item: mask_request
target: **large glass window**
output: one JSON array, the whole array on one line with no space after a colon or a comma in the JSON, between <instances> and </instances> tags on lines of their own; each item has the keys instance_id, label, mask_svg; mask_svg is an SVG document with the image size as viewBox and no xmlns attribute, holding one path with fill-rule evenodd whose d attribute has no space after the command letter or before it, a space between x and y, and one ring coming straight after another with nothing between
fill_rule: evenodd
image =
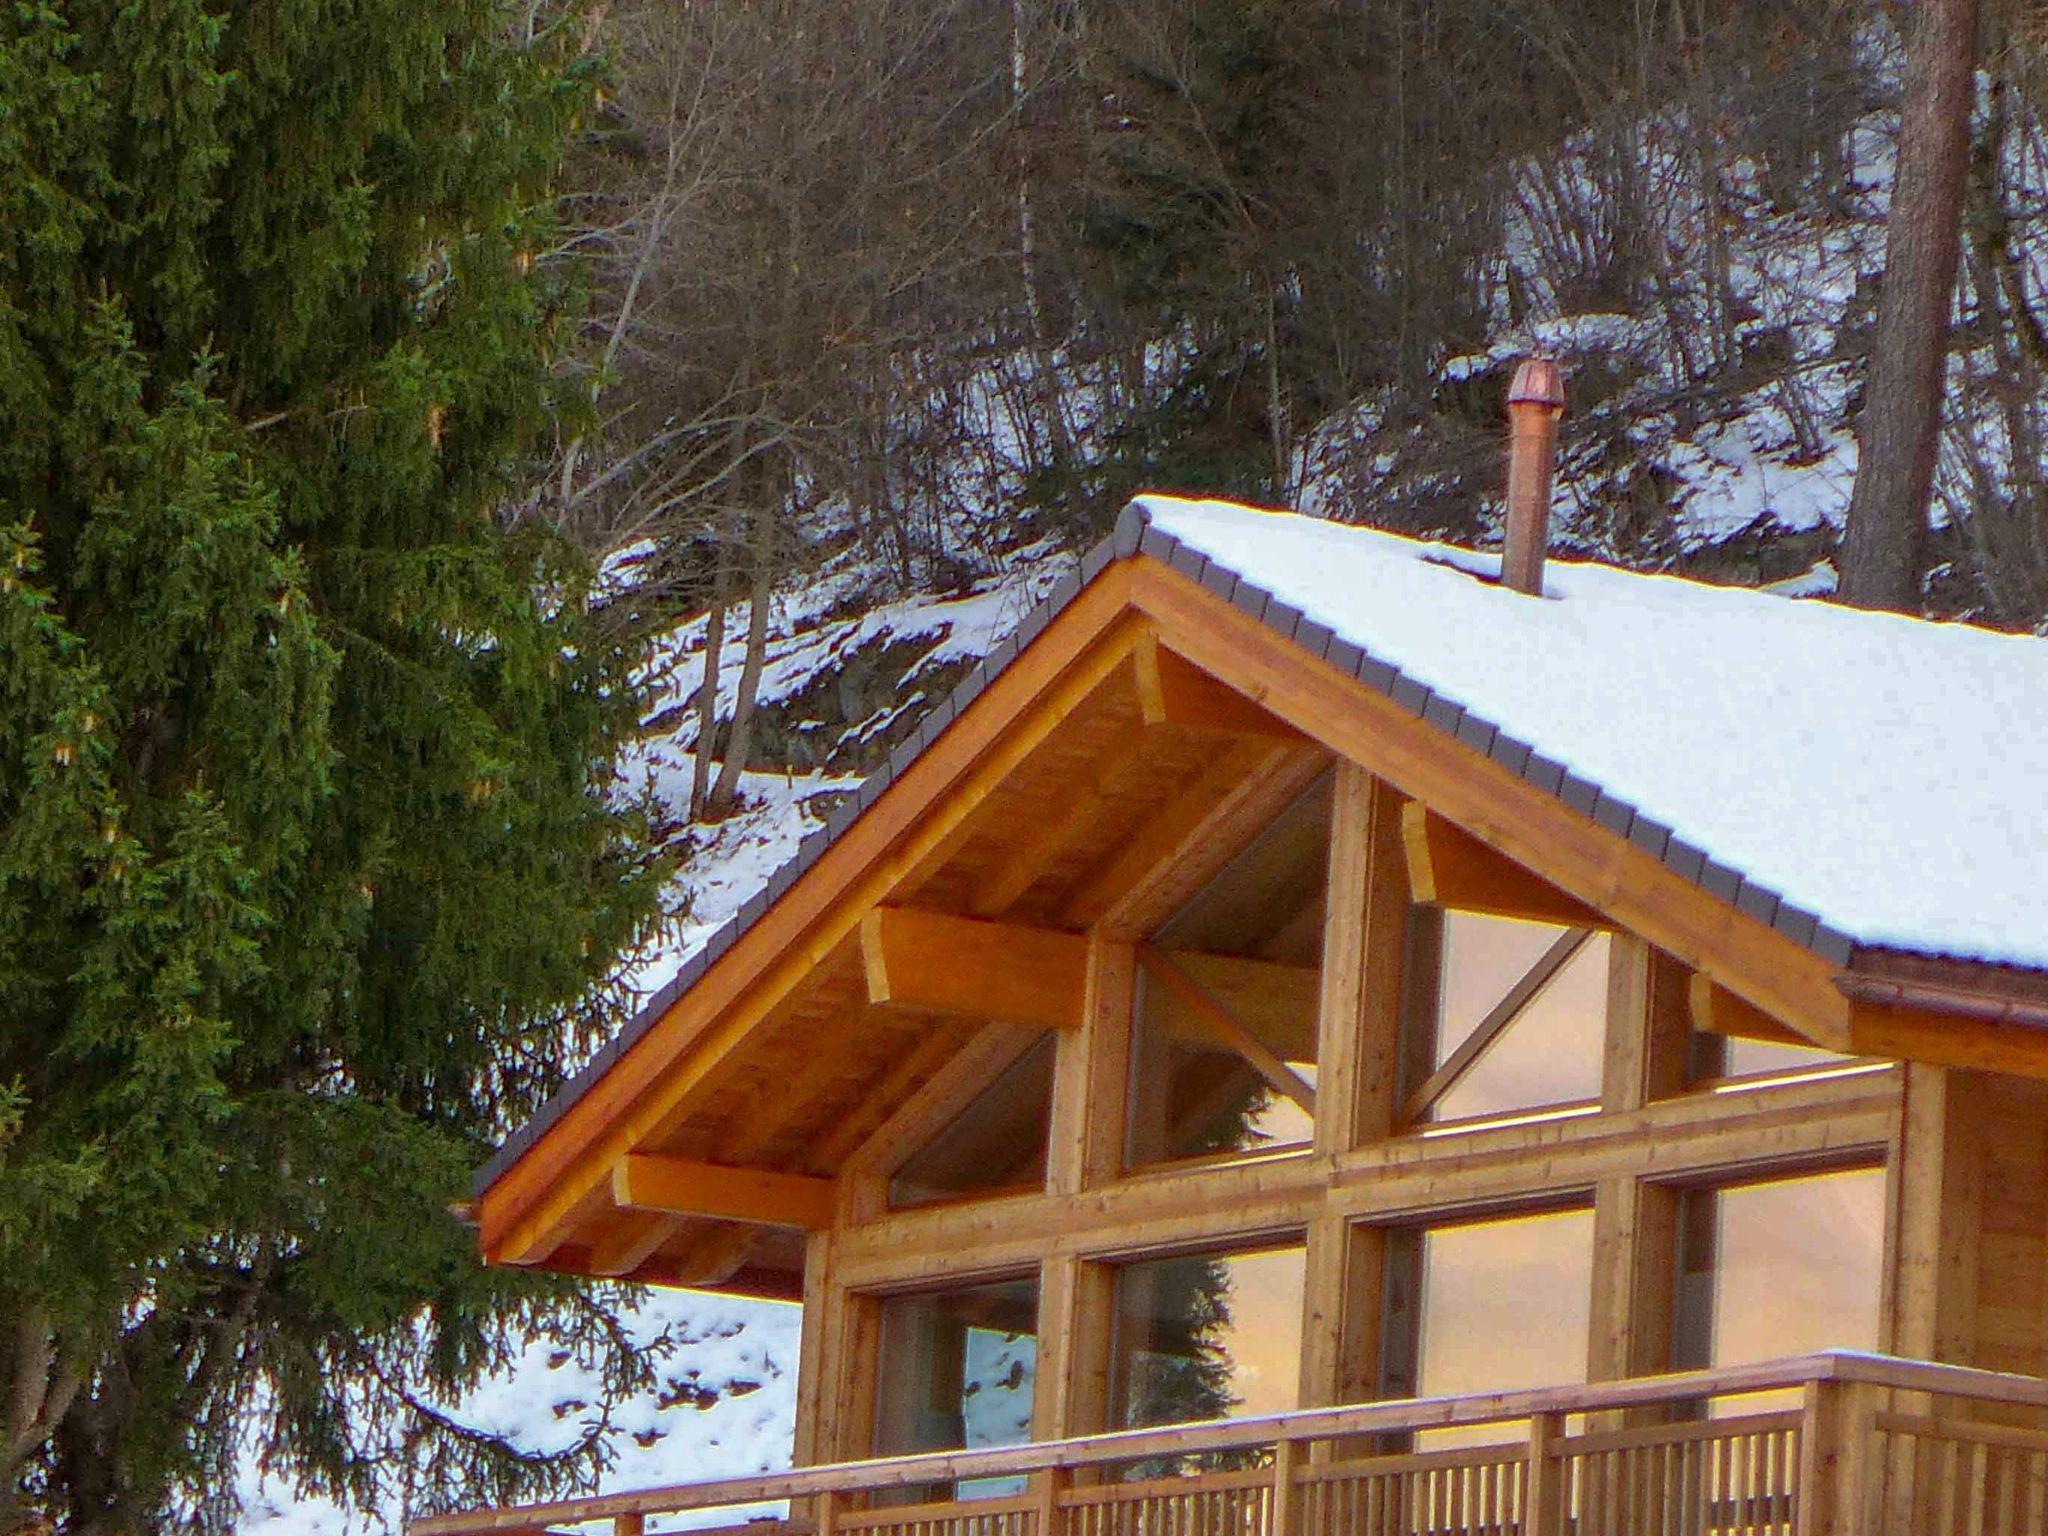
<instances>
[{"instance_id":1,"label":"large glass window","mask_svg":"<svg viewBox=\"0 0 2048 1536\"><path fill-rule=\"evenodd\" d=\"M1311 1140L1317 1045L1317 1005L1331 794L1326 777L1262 832L1141 947L1132 1054L1127 1160L1134 1166L1204 1154L1257 1152Z\"/></svg>"},{"instance_id":2,"label":"large glass window","mask_svg":"<svg viewBox=\"0 0 2048 1536\"><path fill-rule=\"evenodd\" d=\"M888 1297L881 1304L874 1438L876 1455L1012 1446L1029 1440L1034 1403L1038 1286L1034 1278L1017 1278L940 1291ZM1016 1491L1018 1479L992 1479L959 1488L961 1496L987 1496ZM944 1496L944 1490L919 1490L917 1496Z\"/></svg>"},{"instance_id":3,"label":"large glass window","mask_svg":"<svg viewBox=\"0 0 2048 1536\"><path fill-rule=\"evenodd\" d=\"M1885 1216L1885 1177L1882 1169L1863 1169L1686 1192L1682 1207L1674 1364L1680 1368L1740 1364L1832 1348L1871 1349L1877 1345Z\"/></svg>"},{"instance_id":4,"label":"large glass window","mask_svg":"<svg viewBox=\"0 0 2048 1536\"><path fill-rule=\"evenodd\" d=\"M1409 1036L1404 1074L1405 1116L1410 1121L1455 1121L1517 1114L1598 1100L1601 1089L1610 945L1607 934L1463 912L1417 908L1411 932Z\"/></svg>"},{"instance_id":5,"label":"large glass window","mask_svg":"<svg viewBox=\"0 0 2048 1536\"><path fill-rule=\"evenodd\" d=\"M1590 1210L1574 1209L1399 1230L1389 1234L1382 1339L1381 1396L1432 1396L1576 1384L1586 1378L1593 1265L1593 1216ZM1414 1437L1415 1444L1433 1449L1500 1442L1520 1432L1513 1424L1494 1424L1467 1429L1433 1431Z\"/></svg>"},{"instance_id":6,"label":"large glass window","mask_svg":"<svg viewBox=\"0 0 2048 1536\"><path fill-rule=\"evenodd\" d=\"M1134 1427L1286 1411L1298 1405L1305 1249L1291 1246L1264 1250L1197 1254L1121 1266L1116 1274L1112 1410L1115 1427Z\"/></svg>"},{"instance_id":7,"label":"large glass window","mask_svg":"<svg viewBox=\"0 0 2048 1536\"><path fill-rule=\"evenodd\" d=\"M961 1195L1040 1187L1044 1184L1056 1040L1048 1031L1032 1043L929 1142L901 1165L890 1183L891 1204L911 1207Z\"/></svg>"}]
</instances>

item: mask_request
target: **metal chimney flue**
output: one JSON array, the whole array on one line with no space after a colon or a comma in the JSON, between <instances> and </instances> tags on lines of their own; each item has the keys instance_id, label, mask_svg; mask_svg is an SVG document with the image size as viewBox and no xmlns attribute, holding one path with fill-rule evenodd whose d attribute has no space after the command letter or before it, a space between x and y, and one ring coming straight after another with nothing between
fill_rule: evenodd
<instances>
[{"instance_id":1,"label":"metal chimney flue","mask_svg":"<svg viewBox=\"0 0 2048 1536\"><path fill-rule=\"evenodd\" d=\"M1509 390L1510 440L1507 485L1507 519L1501 581L1510 588L1530 595L1541 595L1556 458L1558 427L1565 401L1562 373L1554 360L1536 355L1520 363Z\"/></svg>"}]
</instances>

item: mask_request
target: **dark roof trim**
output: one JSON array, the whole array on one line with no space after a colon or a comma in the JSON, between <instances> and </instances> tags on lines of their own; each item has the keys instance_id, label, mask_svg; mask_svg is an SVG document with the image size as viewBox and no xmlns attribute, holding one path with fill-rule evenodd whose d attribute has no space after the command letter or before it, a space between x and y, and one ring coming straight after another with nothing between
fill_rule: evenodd
<instances>
[{"instance_id":1,"label":"dark roof trim","mask_svg":"<svg viewBox=\"0 0 2048 1536\"><path fill-rule=\"evenodd\" d=\"M1167 564L1306 651L1457 737L1512 772L1652 854L1675 873L1840 968L1848 964L1857 947L1850 938L1686 843L1661 824L1442 696L1153 525L1137 501L1125 506L1110 537L1097 545L953 691L826 822L802 841L795 854L586 1065L505 1142L476 1173L475 1188L480 1195L578 1101L815 861L861 812L874 803L909 765L1113 560L1142 553Z\"/></svg>"}]
</instances>

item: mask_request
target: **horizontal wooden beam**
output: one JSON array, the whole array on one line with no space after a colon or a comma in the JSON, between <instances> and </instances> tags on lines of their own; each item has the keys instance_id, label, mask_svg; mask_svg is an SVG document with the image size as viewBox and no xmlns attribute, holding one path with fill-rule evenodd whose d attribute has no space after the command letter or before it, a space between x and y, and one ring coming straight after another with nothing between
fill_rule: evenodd
<instances>
[{"instance_id":1,"label":"horizontal wooden beam","mask_svg":"<svg viewBox=\"0 0 2048 1536\"><path fill-rule=\"evenodd\" d=\"M832 1180L784 1172L705 1163L663 1155L635 1153L618 1159L611 1171L612 1201L619 1209L765 1225L814 1229L831 1225L837 1188Z\"/></svg>"},{"instance_id":2,"label":"horizontal wooden beam","mask_svg":"<svg viewBox=\"0 0 2048 1536\"><path fill-rule=\"evenodd\" d=\"M1169 725L1197 731L1289 742L1301 741L1301 732L1149 637L1133 653L1140 712L1147 725Z\"/></svg>"},{"instance_id":3,"label":"horizontal wooden beam","mask_svg":"<svg viewBox=\"0 0 2048 1536\"><path fill-rule=\"evenodd\" d=\"M1587 904L1572 897L1531 870L1491 848L1419 802L1408 801L1402 811L1403 842L1414 900L1456 910L1575 928L1614 928L1615 924Z\"/></svg>"},{"instance_id":4,"label":"horizontal wooden beam","mask_svg":"<svg viewBox=\"0 0 2048 1536\"><path fill-rule=\"evenodd\" d=\"M1252 1157L1230 1165L1167 1170L1073 1194L1026 1194L888 1213L837 1234L834 1260L838 1281L859 1290L982 1272L1063 1253L1095 1259L1123 1258L1298 1232L1321 1216L1383 1222L1552 1201L1617 1174L1683 1181L1880 1160L1896 1128L1901 1069L1878 1066L1816 1078L1659 1100L1633 1111L1581 1114L1434 1134L1396 1136L1333 1156Z\"/></svg>"},{"instance_id":5,"label":"horizontal wooden beam","mask_svg":"<svg viewBox=\"0 0 2048 1536\"><path fill-rule=\"evenodd\" d=\"M1060 931L907 908L878 908L864 919L861 938L869 1002L991 1022L1064 1030L1078 1028L1083 1014L1087 958L1085 937ZM1172 951L1180 986L1168 988L1159 1023L1180 1038L1209 1039L1216 1033L1188 1001L1190 982L1217 1004L1264 1050L1284 1059L1305 1059L1314 1047L1318 976L1316 968L1190 951Z\"/></svg>"},{"instance_id":6,"label":"horizontal wooden beam","mask_svg":"<svg viewBox=\"0 0 2048 1536\"><path fill-rule=\"evenodd\" d=\"M1061 1030L1078 1027L1082 1012L1086 964L1086 939L1079 935L906 908L876 908L862 920L861 941L869 1002Z\"/></svg>"}]
</instances>

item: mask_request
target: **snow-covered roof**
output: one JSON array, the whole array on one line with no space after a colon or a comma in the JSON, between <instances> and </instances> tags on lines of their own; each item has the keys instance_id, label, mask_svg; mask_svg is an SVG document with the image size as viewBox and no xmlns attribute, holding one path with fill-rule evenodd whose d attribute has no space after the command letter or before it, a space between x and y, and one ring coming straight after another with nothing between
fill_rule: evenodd
<instances>
[{"instance_id":1,"label":"snow-covered roof","mask_svg":"<svg viewBox=\"0 0 2048 1536\"><path fill-rule=\"evenodd\" d=\"M1147 552L1190 552L1332 633L1348 660L1351 648L1435 699L1416 706L1502 758L1527 748L1598 792L1600 818L1699 878L1696 854L1740 876L1742 885L1779 905L1767 918L1796 933L1810 913L1818 949L1869 946L2048 970L2048 642L1588 564L1550 562L1541 600L1494 584L1498 558L1311 518L1216 502L1147 497L1138 502Z\"/></svg>"},{"instance_id":2,"label":"snow-covered roof","mask_svg":"<svg viewBox=\"0 0 2048 1536\"><path fill-rule=\"evenodd\" d=\"M1863 947L2048 971L2048 642L1596 565L1551 561L1540 600L1497 585L1498 557L1309 517L1219 502L1145 496L1128 507L1115 532L1054 587L827 821L729 918L621 1030L477 1172L480 1194L525 1153L814 865L823 853L1111 561L1143 552L1195 577L1214 592L1660 858L1676 872L1839 965Z\"/></svg>"}]
</instances>

